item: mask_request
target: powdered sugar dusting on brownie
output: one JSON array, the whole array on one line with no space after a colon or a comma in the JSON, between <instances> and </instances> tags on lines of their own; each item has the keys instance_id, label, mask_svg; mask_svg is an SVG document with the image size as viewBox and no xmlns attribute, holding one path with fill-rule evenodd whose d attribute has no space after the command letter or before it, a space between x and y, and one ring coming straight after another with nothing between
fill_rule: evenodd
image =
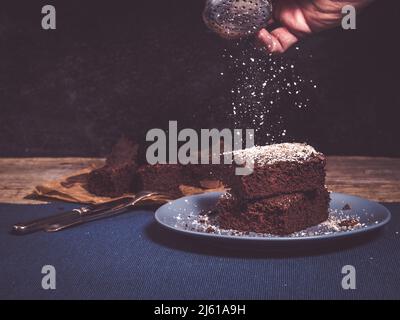
<instances>
[{"instance_id":1,"label":"powdered sugar dusting on brownie","mask_svg":"<svg viewBox=\"0 0 400 320\"><path fill-rule=\"evenodd\" d=\"M257 146L250 148L242 150L234 151L235 160L238 160L242 163L247 162L251 162L257 165L267 165L276 163L281 162L297 162L299 163L304 162L318 155L322 156L322 154L316 151L313 147L303 143L281 143L283 144L278 144L263 146Z\"/></svg>"}]
</instances>

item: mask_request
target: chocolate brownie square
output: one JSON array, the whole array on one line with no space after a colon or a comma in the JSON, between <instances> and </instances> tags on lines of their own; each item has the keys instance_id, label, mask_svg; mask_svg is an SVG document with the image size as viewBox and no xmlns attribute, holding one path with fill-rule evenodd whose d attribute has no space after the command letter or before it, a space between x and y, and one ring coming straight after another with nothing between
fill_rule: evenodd
<instances>
[{"instance_id":1,"label":"chocolate brownie square","mask_svg":"<svg viewBox=\"0 0 400 320\"><path fill-rule=\"evenodd\" d=\"M216 173L217 177L221 178L225 185L230 186L234 194L244 199L254 199L270 197L277 195L300 192L322 188L325 183L325 167L326 161L324 155L318 152L312 147L305 144L293 143L286 143L259 147L255 147L234 152L235 157L241 161L239 162L254 163L253 173L241 176L235 174L233 166L222 168L220 174ZM230 170L230 174L226 172Z\"/></svg>"},{"instance_id":2,"label":"chocolate brownie square","mask_svg":"<svg viewBox=\"0 0 400 320\"><path fill-rule=\"evenodd\" d=\"M253 201L242 201L229 194L222 196L217 205L215 212L217 214L216 218L221 228L228 229L232 229L245 232L252 232L282 235L287 235L307 228L318 224L328 219L329 196L329 192L324 188L312 191L289 194L285 194Z\"/></svg>"},{"instance_id":3,"label":"chocolate brownie square","mask_svg":"<svg viewBox=\"0 0 400 320\"><path fill-rule=\"evenodd\" d=\"M98 196L117 197L127 193L133 192L135 188L138 150L138 145L132 141L126 138L121 138L115 146L106 161L106 163L102 168L96 169L89 173L87 183L87 187L88 191Z\"/></svg>"},{"instance_id":4,"label":"chocolate brownie square","mask_svg":"<svg viewBox=\"0 0 400 320\"><path fill-rule=\"evenodd\" d=\"M144 165L139 168L137 172L139 178L141 183L141 190L163 192L161 193L166 193L174 197L182 196L182 193L179 188L180 185L193 185L193 179L190 170L188 170L188 167L178 164L157 164L155 165Z\"/></svg>"}]
</instances>

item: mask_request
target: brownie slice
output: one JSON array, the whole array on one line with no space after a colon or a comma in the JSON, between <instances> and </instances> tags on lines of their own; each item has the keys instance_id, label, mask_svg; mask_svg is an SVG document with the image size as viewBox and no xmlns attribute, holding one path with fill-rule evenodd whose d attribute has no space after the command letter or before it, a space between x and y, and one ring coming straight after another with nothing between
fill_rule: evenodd
<instances>
[{"instance_id":1,"label":"brownie slice","mask_svg":"<svg viewBox=\"0 0 400 320\"><path fill-rule=\"evenodd\" d=\"M254 164L254 171L250 175L242 176L236 175L234 166L230 166L223 168L219 168L220 172L214 175L221 179L227 185L231 187L234 194L246 199L254 199L270 197L275 195L293 193L317 189L323 187L325 183L325 167L326 161L324 155L318 152L312 147L305 144L293 143L278 144L260 147L255 147L234 152L235 157L245 162L252 161Z\"/></svg>"},{"instance_id":2,"label":"brownie slice","mask_svg":"<svg viewBox=\"0 0 400 320\"><path fill-rule=\"evenodd\" d=\"M156 191L169 194L174 197L178 197L182 196L182 192L180 191L179 186L183 184L186 185L197 185L198 183L194 183L192 175L188 167L178 164L158 164L154 165L144 165L139 168L137 172L139 178L141 183L140 188L147 191Z\"/></svg>"},{"instance_id":3,"label":"brownie slice","mask_svg":"<svg viewBox=\"0 0 400 320\"><path fill-rule=\"evenodd\" d=\"M325 188L312 191L281 195L254 201L244 202L235 198L229 194L222 196L217 205L215 212L217 216L216 218L221 228L239 230L237 231L264 233L280 235L284 235L303 230L327 220L328 216L328 210L330 198L329 193Z\"/></svg>"},{"instance_id":4,"label":"brownie slice","mask_svg":"<svg viewBox=\"0 0 400 320\"><path fill-rule=\"evenodd\" d=\"M87 183L87 187L88 191L98 196L117 197L127 193L133 192L135 188L138 150L138 145L126 138L121 138L116 145L115 145L104 166L89 173Z\"/></svg>"}]
</instances>

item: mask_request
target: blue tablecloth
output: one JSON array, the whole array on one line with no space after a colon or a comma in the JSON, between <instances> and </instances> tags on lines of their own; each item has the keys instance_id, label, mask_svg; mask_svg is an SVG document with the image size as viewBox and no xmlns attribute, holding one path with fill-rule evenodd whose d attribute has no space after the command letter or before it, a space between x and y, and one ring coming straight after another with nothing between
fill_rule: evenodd
<instances>
[{"instance_id":1,"label":"blue tablecloth","mask_svg":"<svg viewBox=\"0 0 400 320\"><path fill-rule=\"evenodd\" d=\"M16 222L43 216L59 211L76 207L72 204L55 203L48 205L33 206L0 204L0 298L7 299L208 299L298 299L321 298L325 299L384 298L400 298L400 204L386 204L392 214L392 220L383 233L353 245L349 239L349 246L344 248L331 248L308 252L299 247L295 253L272 253L267 250L263 252L217 247L174 234L158 226L151 211L135 211L113 218L85 225L56 234L37 233L25 236L17 236L9 233L11 225ZM341 270L344 265L353 265L356 269L357 290L343 290L341 286ZM42 277L41 270L44 265L53 265L56 269L56 290L43 290L41 286Z\"/></svg>"}]
</instances>

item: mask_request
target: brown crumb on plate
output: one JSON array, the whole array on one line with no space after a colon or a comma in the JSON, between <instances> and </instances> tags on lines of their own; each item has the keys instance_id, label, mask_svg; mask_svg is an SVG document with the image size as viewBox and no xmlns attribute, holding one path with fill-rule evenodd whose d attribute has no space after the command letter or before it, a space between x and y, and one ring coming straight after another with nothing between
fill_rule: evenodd
<instances>
[{"instance_id":1,"label":"brown crumb on plate","mask_svg":"<svg viewBox=\"0 0 400 320\"><path fill-rule=\"evenodd\" d=\"M356 219L346 219L348 220L344 220L339 223L339 226L342 227L353 227L359 224L359 221Z\"/></svg>"},{"instance_id":2,"label":"brown crumb on plate","mask_svg":"<svg viewBox=\"0 0 400 320\"><path fill-rule=\"evenodd\" d=\"M343 208L342 209L343 211L350 210L351 210L351 206L349 204L345 204Z\"/></svg>"}]
</instances>

